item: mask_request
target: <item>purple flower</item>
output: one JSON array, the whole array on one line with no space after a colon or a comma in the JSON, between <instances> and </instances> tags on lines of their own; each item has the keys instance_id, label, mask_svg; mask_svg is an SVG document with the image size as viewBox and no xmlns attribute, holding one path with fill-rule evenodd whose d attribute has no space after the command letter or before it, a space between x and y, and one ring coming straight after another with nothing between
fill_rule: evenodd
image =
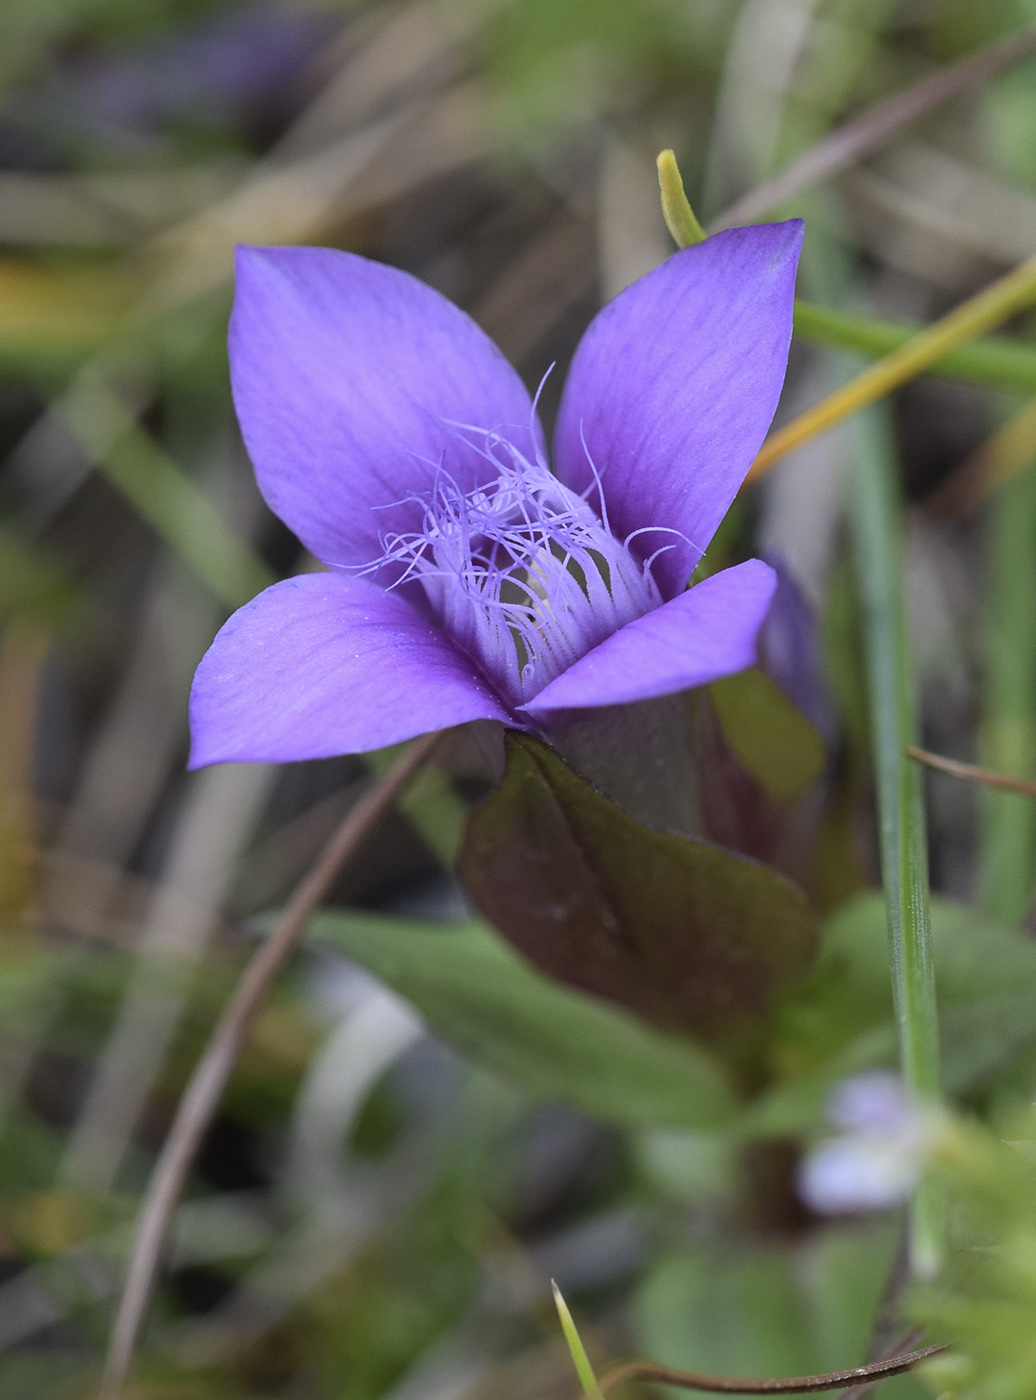
<instances>
[{"instance_id":1,"label":"purple flower","mask_svg":"<svg viewBox=\"0 0 1036 1400\"><path fill-rule=\"evenodd\" d=\"M768 429L786 368L800 227L798 222L731 230L681 252L619 296L596 317L576 351L559 411L551 473L536 412L520 379L483 332L458 308L405 273L344 252L313 248L241 249L230 341L234 403L267 503L329 569L273 585L230 618L198 668L191 699L192 767L225 760L286 761L376 749L426 731L480 718L543 730L557 711L598 708L669 695L750 666L776 583L771 567L754 559L685 588Z\"/></svg>"},{"instance_id":2,"label":"purple flower","mask_svg":"<svg viewBox=\"0 0 1036 1400\"><path fill-rule=\"evenodd\" d=\"M771 553L766 559L774 569L777 580L773 602L757 641L761 667L822 736L830 750L837 740L838 726L835 707L825 672L822 643L816 614L783 558Z\"/></svg>"},{"instance_id":3,"label":"purple flower","mask_svg":"<svg viewBox=\"0 0 1036 1400\"><path fill-rule=\"evenodd\" d=\"M883 1209L905 1200L916 1186L940 1121L937 1112L920 1104L897 1075L883 1069L860 1073L836 1085L828 1105L828 1116L833 1125L842 1130L842 1135L817 1146L799 1165L798 1187L801 1197L819 1214Z\"/></svg>"}]
</instances>

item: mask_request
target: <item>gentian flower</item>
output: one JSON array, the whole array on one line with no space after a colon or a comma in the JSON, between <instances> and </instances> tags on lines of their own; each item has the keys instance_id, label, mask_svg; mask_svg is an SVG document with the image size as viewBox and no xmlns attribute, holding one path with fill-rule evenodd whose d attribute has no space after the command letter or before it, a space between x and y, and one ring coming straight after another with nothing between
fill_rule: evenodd
<instances>
[{"instance_id":1,"label":"gentian flower","mask_svg":"<svg viewBox=\"0 0 1036 1400\"><path fill-rule=\"evenodd\" d=\"M265 500L327 569L275 584L229 618L198 668L191 699L192 767L225 760L286 761L373 750L430 730L482 718L548 733L553 716L673 695L751 665L776 581L769 565L752 559L687 589L688 581L750 465L775 411L786 368L800 223L729 230L675 254L598 313L576 351L561 401L551 471L534 404L518 376L487 336L456 306L406 273L339 251L314 248L242 248L230 337L232 383L239 420Z\"/></svg>"}]
</instances>

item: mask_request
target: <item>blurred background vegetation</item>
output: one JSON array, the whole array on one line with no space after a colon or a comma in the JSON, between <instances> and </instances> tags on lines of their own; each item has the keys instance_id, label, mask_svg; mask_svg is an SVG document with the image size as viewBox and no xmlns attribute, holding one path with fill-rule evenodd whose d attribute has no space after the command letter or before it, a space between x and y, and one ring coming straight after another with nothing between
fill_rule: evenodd
<instances>
[{"instance_id":1,"label":"blurred background vegetation","mask_svg":"<svg viewBox=\"0 0 1036 1400\"><path fill-rule=\"evenodd\" d=\"M224 342L234 243L322 242L411 270L471 311L534 387L554 361L563 366L597 307L670 252L654 181L657 150L675 147L697 212L706 221L870 103L1036 17L1033 0L344 0L6 0L0 10L0 1256L0 1395L9 1400L93 1393L136 1203L188 1072L256 935L254 919L281 902L366 780L360 759L186 773L186 698L194 666L225 616L268 582L307 566L297 543L260 500L231 413ZM788 1190L790 1141L736 1167L708 1135L625 1128L536 1097L457 1053L366 972L325 950L300 953L261 1018L202 1153L183 1209L133 1394L140 1397L444 1400L571 1395L575 1383L550 1304L551 1275L574 1306L596 1361L632 1353L737 1374L797 1373L861 1361L896 1243L895 1220L817 1223ZM1008 394L929 377L897 394L890 415L909 501L909 600L928 747L1033 777L1036 761L1036 475L1022 473L986 501L935 512L932 495L1018 405ZM1025 63L940 108L854 167L775 212L806 215L805 294L893 319L926 322L1036 250L1036 67ZM800 451L738 505L721 548L781 556L823 622L837 703L842 812L816 899L828 907L876 877L853 585L847 569L840 480L847 439L836 433ZM336 885L334 904L430 919L462 908L450 869L465 805L486 787L478 755L461 737ZM1027 800L932 778L930 843L934 886L1017 926L1029 916L1036 870L1036 816ZM796 341L783 418L831 387L830 359ZM1030 1080L1018 1066L995 1093L1023 1095ZM552 375L542 402L549 421L563 375Z\"/></svg>"}]
</instances>

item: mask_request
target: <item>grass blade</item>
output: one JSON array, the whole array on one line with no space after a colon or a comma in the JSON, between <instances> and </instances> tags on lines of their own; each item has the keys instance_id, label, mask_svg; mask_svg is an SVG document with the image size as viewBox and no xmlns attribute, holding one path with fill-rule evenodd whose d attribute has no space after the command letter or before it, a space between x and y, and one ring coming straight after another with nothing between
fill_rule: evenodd
<instances>
[{"instance_id":1,"label":"grass blade","mask_svg":"<svg viewBox=\"0 0 1036 1400\"><path fill-rule=\"evenodd\" d=\"M925 372L940 377L990 388L1027 393L1036 392L1036 349L1019 341L998 337L977 339L959 346L931 364ZM886 356L906 345L922 328L918 326L874 318L799 299L795 302L794 319L795 334L811 342L856 352L870 358Z\"/></svg>"},{"instance_id":2,"label":"grass blade","mask_svg":"<svg viewBox=\"0 0 1036 1400\"><path fill-rule=\"evenodd\" d=\"M756 480L793 450L884 397L903 384L929 369L953 350L1008 320L1013 314L1036 303L1036 258L1031 258L918 333L905 344L860 373L849 382L772 434L764 443L745 481Z\"/></svg>"},{"instance_id":3,"label":"grass blade","mask_svg":"<svg viewBox=\"0 0 1036 1400\"><path fill-rule=\"evenodd\" d=\"M887 908L893 988L904 1079L920 1098L929 1102L939 1098L939 1054L934 973L928 905L927 858L922 776L904 750L916 744L916 710L905 614L901 510L889 428L884 413L876 410L858 416L854 424L854 457L849 496L849 512L862 610L878 809L881 861ZM914 1200L911 1223L911 1264L915 1276L929 1277L937 1270L942 1250L938 1201L924 1184Z\"/></svg>"},{"instance_id":4,"label":"grass blade","mask_svg":"<svg viewBox=\"0 0 1036 1400\"><path fill-rule=\"evenodd\" d=\"M1036 589L1033 585L1033 561L1036 548L1036 469L1031 468L1002 489L992 503L985 522L988 587L985 635L985 700L980 739L983 764L1006 773L1032 776L1036 755ZM1017 925L1031 909L1036 871L1036 807L1023 796L1006 793L985 792L980 807L979 860L979 899L988 912Z\"/></svg>"},{"instance_id":5,"label":"grass blade","mask_svg":"<svg viewBox=\"0 0 1036 1400\"><path fill-rule=\"evenodd\" d=\"M563 1332L584 1393L588 1400L604 1400L604 1397L567 1305L556 1283L552 1280L551 1285Z\"/></svg>"}]
</instances>

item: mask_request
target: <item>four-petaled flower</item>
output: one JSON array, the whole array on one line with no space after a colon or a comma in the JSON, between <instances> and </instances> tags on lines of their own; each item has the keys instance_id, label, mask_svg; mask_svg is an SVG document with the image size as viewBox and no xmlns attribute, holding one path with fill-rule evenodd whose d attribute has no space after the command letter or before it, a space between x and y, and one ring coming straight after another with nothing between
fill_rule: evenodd
<instances>
[{"instance_id":1,"label":"four-petaled flower","mask_svg":"<svg viewBox=\"0 0 1036 1400\"><path fill-rule=\"evenodd\" d=\"M372 750L438 728L484 718L542 731L556 712L609 706L673 694L750 666L775 583L771 568L753 559L686 588L691 574L740 485L775 412L786 366L800 223L729 230L674 255L599 313L576 350L559 411L551 472L534 405L516 373L479 327L441 295L402 272L344 252L314 248L242 249L229 344L235 404L260 487L269 505L328 569L275 584L230 618L198 668L191 699L192 767L225 760L285 761Z\"/></svg>"}]
</instances>

